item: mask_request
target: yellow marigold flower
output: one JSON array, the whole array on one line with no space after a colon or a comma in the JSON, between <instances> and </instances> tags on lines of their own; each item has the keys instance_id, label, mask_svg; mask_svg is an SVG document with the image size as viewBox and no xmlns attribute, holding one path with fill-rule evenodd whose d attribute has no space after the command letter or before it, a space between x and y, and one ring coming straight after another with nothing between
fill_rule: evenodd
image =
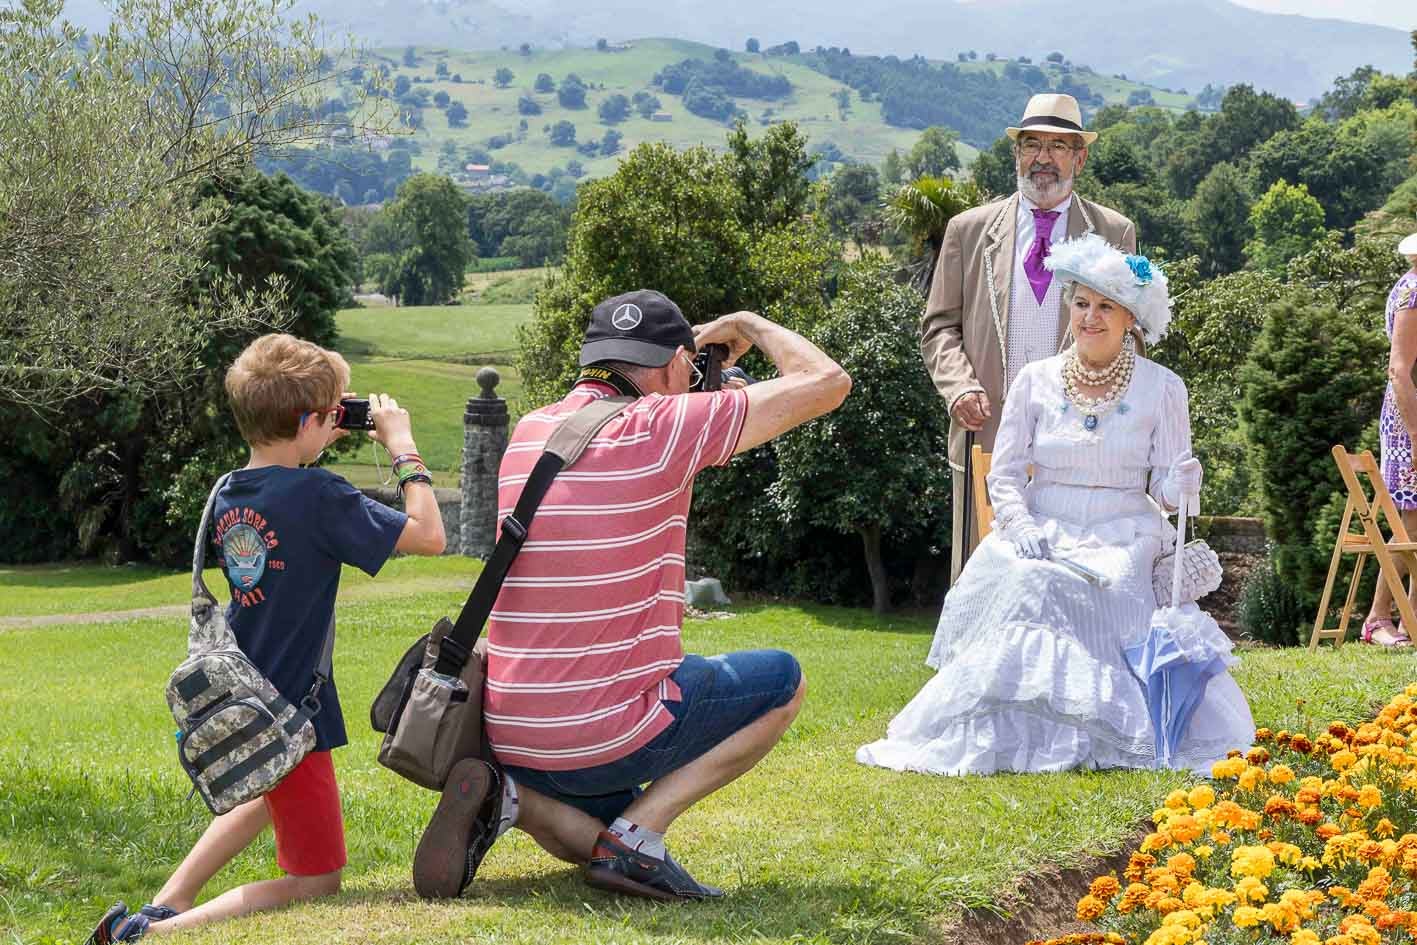
<instances>
[{"instance_id":1,"label":"yellow marigold flower","mask_svg":"<svg viewBox=\"0 0 1417 945\"><path fill-rule=\"evenodd\" d=\"M1255 903L1262 902L1267 898L1269 890L1260 880L1252 876L1246 876L1238 881L1233 888L1239 901L1247 903Z\"/></svg>"},{"instance_id":2,"label":"yellow marigold flower","mask_svg":"<svg viewBox=\"0 0 1417 945\"><path fill-rule=\"evenodd\" d=\"M1311 873L1320 868L1322 864L1318 859L1312 856L1304 856L1298 865L1298 869L1304 872Z\"/></svg>"},{"instance_id":3,"label":"yellow marigold flower","mask_svg":"<svg viewBox=\"0 0 1417 945\"><path fill-rule=\"evenodd\" d=\"M1164 801L1164 807L1174 810L1184 810L1187 805L1187 797L1186 792L1178 789L1171 792Z\"/></svg>"},{"instance_id":4,"label":"yellow marigold flower","mask_svg":"<svg viewBox=\"0 0 1417 945\"><path fill-rule=\"evenodd\" d=\"M1382 793L1379 788L1373 785L1365 785L1360 791L1356 799L1358 804L1364 807L1371 809L1381 805L1383 798Z\"/></svg>"},{"instance_id":5,"label":"yellow marigold flower","mask_svg":"<svg viewBox=\"0 0 1417 945\"><path fill-rule=\"evenodd\" d=\"M1297 845L1275 841L1267 844L1266 847L1280 863L1290 867L1296 866L1302 858L1302 851Z\"/></svg>"},{"instance_id":6,"label":"yellow marigold flower","mask_svg":"<svg viewBox=\"0 0 1417 945\"><path fill-rule=\"evenodd\" d=\"M1232 921L1238 928L1256 928L1262 920L1262 914L1260 910L1249 906L1238 906L1232 914Z\"/></svg>"},{"instance_id":7,"label":"yellow marigold flower","mask_svg":"<svg viewBox=\"0 0 1417 945\"><path fill-rule=\"evenodd\" d=\"M1255 766L1249 766L1238 777L1238 787L1244 791L1254 791L1264 781L1265 773L1263 769Z\"/></svg>"},{"instance_id":8,"label":"yellow marigold flower","mask_svg":"<svg viewBox=\"0 0 1417 945\"><path fill-rule=\"evenodd\" d=\"M1168 896L1161 899L1157 904L1152 907L1160 915L1165 916L1179 910L1184 909L1184 902L1180 899L1173 896Z\"/></svg>"},{"instance_id":9,"label":"yellow marigold flower","mask_svg":"<svg viewBox=\"0 0 1417 945\"><path fill-rule=\"evenodd\" d=\"M1341 750L1330 757L1330 766L1336 771L1341 773L1345 771L1356 763L1357 757L1352 751L1346 750Z\"/></svg>"},{"instance_id":10,"label":"yellow marigold flower","mask_svg":"<svg viewBox=\"0 0 1417 945\"><path fill-rule=\"evenodd\" d=\"M1089 890L1090 895L1105 902L1114 897L1120 890L1120 885L1115 876L1108 875L1095 878L1090 885Z\"/></svg>"},{"instance_id":11,"label":"yellow marigold flower","mask_svg":"<svg viewBox=\"0 0 1417 945\"><path fill-rule=\"evenodd\" d=\"M1213 764L1211 774L1212 778L1217 780L1236 779L1248 766L1243 758L1227 758Z\"/></svg>"},{"instance_id":12,"label":"yellow marigold flower","mask_svg":"<svg viewBox=\"0 0 1417 945\"><path fill-rule=\"evenodd\" d=\"M1209 808L1215 801L1215 791L1210 785L1202 784L1192 789L1187 795L1186 800L1190 807L1197 809Z\"/></svg>"},{"instance_id":13,"label":"yellow marigold flower","mask_svg":"<svg viewBox=\"0 0 1417 945\"><path fill-rule=\"evenodd\" d=\"M1211 845L1201 845L1196 847L1192 851L1193 855L1200 860L1208 860L1215 850Z\"/></svg>"},{"instance_id":14,"label":"yellow marigold flower","mask_svg":"<svg viewBox=\"0 0 1417 945\"><path fill-rule=\"evenodd\" d=\"M1078 902L1076 908L1076 917L1079 922L1092 922L1101 917L1106 909L1106 903L1089 894L1082 897Z\"/></svg>"},{"instance_id":15,"label":"yellow marigold flower","mask_svg":"<svg viewBox=\"0 0 1417 945\"><path fill-rule=\"evenodd\" d=\"M1260 909L1263 920L1271 925L1275 932L1282 934L1290 933L1298 928L1299 922L1297 914L1291 909L1279 903L1268 903Z\"/></svg>"},{"instance_id":16,"label":"yellow marigold flower","mask_svg":"<svg viewBox=\"0 0 1417 945\"><path fill-rule=\"evenodd\" d=\"M1387 839L1392 837L1396 830L1396 825L1391 822L1388 818L1381 818L1373 828L1373 834L1382 839Z\"/></svg>"},{"instance_id":17,"label":"yellow marigold flower","mask_svg":"<svg viewBox=\"0 0 1417 945\"><path fill-rule=\"evenodd\" d=\"M1192 945L1194 940L1190 931L1184 927L1164 925L1151 933L1145 941L1145 945Z\"/></svg>"},{"instance_id":18,"label":"yellow marigold flower","mask_svg":"<svg viewBox=\"0 0 1417 945\"><path fill-rule=\"evenodd\" d=\"M1258 880L1266 879L1275 869L1275 856L1268 848L1260 846L1242 846L1236 848L1232 854L1231 875L1235 877L1253 877Z\"/></svg>"},{"instance_id":19,"label":"yellow marigold flower","mask_svg":"<svg viewBox=\"0 0 1417 945\"><path fill-rule=\"evenodd\" d=\"M1282 764L1278 764L1271 767L1268 772L1268 778L1272 783L1282 785L1290 782L1294 780L1295 776L1293 769L1286 765Z\"/></svg>"},{"instance_id":20,"label":"yellow marigold flower","mask_svg":"<svg viewBox=\"0 0 1417 945\"><path fill-rule=\"evenodd\" d=\"M1192 910L1183 908L1167 914L1164 918L1162 924L1169 926L1177 926L1193 930L1199 929L1202 924L1202 919Z\"/></svg>"},{"instance_id":21,"label":"yellow marigold flower","mask_svg":"<svg viewBox=\"0 0 1417 945\"><path fill-rule=\"evenodd\" d=\"M1322 945L1322 941L1317 934L1311 930L1303 929L1297 929L1291 936L1289 940L1289 945Z\"/></svg>"}]
</instances>

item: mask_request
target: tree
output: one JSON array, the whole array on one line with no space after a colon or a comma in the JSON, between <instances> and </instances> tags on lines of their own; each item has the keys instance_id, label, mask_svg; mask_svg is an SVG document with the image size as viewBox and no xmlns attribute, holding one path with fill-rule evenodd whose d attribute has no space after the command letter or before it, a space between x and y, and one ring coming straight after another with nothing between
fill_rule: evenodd
<instances>
[{"instance_id":1,"label":"tree","mask_svg":"<svg viewBox=\"0 0 1417 945\"><path fill-rule=\"evenodd\" d=\"M529 95L522 95L518 100L518 114L526 116L534 116L542 113L542 107L534 98Z\"/></svg>"},{"instance_id":2,"label":"tree","mask_svg":"<svg viewBox=\"0 0 1417 945\"><path fill-rule=\"evenodd\" d=\"M1047 62L1059 64L1063 63L1065 59L1064 54L1059 51L1050 52L1046 57Z\"/></svg>"},{"instance_id":3,"label":"tree","mask_svg":"<svg viewBox=\"0 0 1417 945\"><path fill-rule=\"evenodd\" d=\"M574 124L564 119L556 122L549 131L549 140L552 145L562 147L573 147L576 143L576 130Z\"/></svg>"},{"instance_id":4,"label":"tree","mask_svg":"<svg viewBox=\"0 0 1417 945\"><path fill-rule=\"evenodd\" d=\"M879 205L880 179L876 170L868 165L848 164L838 169L827 179L825 189L821 197L819 210L833 234L844 239L861 241L860 228L865 222L876 214Z\"/></svg>"},{"instance_id":5,"label":"tree","mask_svg":"<svg viewBox=\"0 0 1417 945\"><path fill-rule=\"evenodd\" d=\"M520 55L524 57L529 57L532 52L532 48L530 44L526 42L520 44L518 50Z\"/></svg>"},{"instance_id":6,"label":"tree","mask_svg":"<svg viewBox=\"0 0 1417 945\"><path fill-rule=\"evenodd\" d=\"M794 123L786 122L772 127L758 139L750 139L744 122L740 121L728 135L729 165L735 184L745 201L739 216L751 229L760 230L782 227L802 217L806 210L810 191L807 175L815 161L806 153L806 139Z\"/></svg>"},{"instance_id":7,"label":"tree","mask_svg":"<svg viewBox=\"0 0 1417 945\"><path fill-rule=\"evenodd\" d=\"M1150 169L1139 150L1119 135L1103 135L1090 149L1086 171L1105 186L1122 183L1140 184L1147 183L1150 178Z\"/></svg>"},{"instance_id":8,"label":"tree","mask_svg":"<svg viewBox=\"0 0 1417 945\"><path fill-rule=\"evenodd\" d=\"M648 119L661 109L661 103L657 96L644 91L637 91L633 96L631 100L635 109L643 118Z\"/></svg>"},{"instance_id":9,"label":"tree","mask_svg":"<svg viewBox=\"0 0 1417 945\"><path fill-rule=\"evenodd\" d=\"M494 83L499 88L506 88L511 84L515 77L514 73L508 67L499 67L494 74Z\"/></svg>"},{"instance_id":10,"label":"tree","mask_svg":"<svg viewBox=\"0 0 1417 945\"><path fill-rule=\"evenodd\" d=\"M434 94L433 99L434 104L439 108L445 108L449 105L450 97L446 91L440 90Z\"/></svg>"},{"instance_id":11,"label":"tree","mask_svg":"<svg viewBox=\"0 0 1417 945\"><path fill-rule=\"evenodd\" d=\"M939 177L960 169L961 165L955 146L958 140L958 134L952 130L936 126L925 128L905 158L906 173L912 178L925 177Z\"/></svg>"},{"instance_id":12,"label":"tree","mask_svg":"<svg viewBox=\"0 0 1417 945\"><path fill-rule=\"evenodd\" d=\"M477 245L478 253L483 256L516 256L521 266L534 267L558 260L564 254L570 213L549 195L535 189L519 189L474 196L468 200L468 235Z\"/></svg>"},{"instance_id":13,"label":"tree","mask_svg":"<svg viewBox=\"0 0 1417 945\"><path fill-rule=\"evenodd\" d=\"M600 145L600 154L603 156L611 156L615 154L620 150L622 138L622 134L618 131L614 129L607 129L602 138Z\"/></svg>"},{"instance_id":14,"label":"tree","mask_svg":"<svg viewBox=\"0 0 1417 945\"><path fill-rule=\"evenodd\" d=\"M901 156L897 149L893 148L884 157L880 171L880 176L883 183L889 185L897 185L902 182L904 174L904 168Z\"/></svg>"},{"instance_id":15,"label":"tree","mask_svg":"<svg viewBox=\"0 0 1417 945\"><path fill-rule=\"evenodd\" d=\"M1314 612L1328 563L1328 553L1314 548L1314 529L1331 496L1344 490L1329 453L1333 443L1355 443L1378 414L1384 389L1387 343L1381 332L1339 312L1335 306L1311 301L1285 300L1269 307L1262 332L1240 374L1244 392L1239 411L1261 497L1266 533L1275 544L1273 559L1280 576L1296 591L1307 614Z\"/></svg>"},{"instance_id":16,"label":"tree","mask_svg":"<svg viewBox=\"0 0 1417 945\"><path fill-rule=\"evenodd\" d=\"M415 46L407 46L401 58L405 67L416 67L418 64L418 60Z\"/></svg>"},{"instance_id":17,"label":"tree","mask_svg":"<svg viewBox=\"0 0 1417 945\"><path fill-rule=\"evenodd\" d=\"M1203 271L1210 276L1238 270L1244 266L1243 250L1249 235L1250 194L1243 176L1233 164L1221 163L1213 168L1197 188L1189 206L1188 217L1194 243L1201 255Z\"/></svg>"},{"instance_id":18,"label":"tree","mask_svg":"<svg viewBox=\"0 0 1417 945\"><path fill-rule=\"evenodd\" d=\"M915 289L895 283L888 272L866 262L849 269L843 291L834 301L826 318L808 332L811 339L835 358L853 379L853 394L837 411L783 435L774 445L780 475L768 492L772 505L784 519L859 538L870 580L874 613L885 613L891 606L888 548L904 546L914 552L906 558L942 557L949 542L950 471L938 458L947 452L948 411L925 372L919 370L919 315L925 300Z\"/></svg>"},{"instance_id":19,"label":"tree","mask_svg":"<svg viewBox=\"0 0 1417 945\"><path fill-rule=\"evenodd\" d=\"M615 124L627 118L630 112L630 105L629 100L625 95L616 93L607 97L599 104L598 113L602 121L609 124Z\"/></svg>"},{"instance_id":20,"label":"tree","mask_svg":"<svg viewBox=\"0 0 1417 945\"><path fill-rule=\"evenodd\" d=\"M1202 121L1197 133L1172 155L1167 164L1166 173L1171 188L1178 196L1189 198L1201 182L1217 164L1224 162L1237 163L1255 147L1281 131L1294 128L1299 124L1296 110L1291 103L1268 93L1257 93L1250 85L1235 85L1225 92L1220 112Z\"/></svg>"},{"instance_id":21,"label":"tree","mask_svg":"<svg viewBox=\"0 0 1417 945\"><path fill-rule=\"evenodd\" d=\"M230 419L222 384L223 372L243 346L271 324L207 322L181 388L130 386L84 393L71 402L62 423L23 422L25 407L13 401L0 402L0 470L9 484L0 499L0 559L41 560L99 553L112 560L155 560L171 565L190 560L191 536L214 476L241 464L245 446ZM335 311L347 305L358 260L334 209L326 200L301 190L289 178L242 171L224 178L199 181L190 198L217 211L199 250L200 265L185 284L167 287L182 305L195 305L230 282L233 291L258 295L279 290L284 317L280 328L327 346L335 339ZM45 468L50 476L40 483L23 471ZM142 334L141 319L129 319L131 331Z\"/></svg>"},{"instance_id":22,"label":"tree","mask_svg":"<svg viewBox=\"0 0 1417 945\"><path fill-rule=\"evenodd\" d=\"M404 305L446 304L461 289L467 265L476 257L475 247L468 237L465 199L449 178L428 174L417 174L406 181L399 189L397 198L384 209L396 242L397 251L394 266L380 290L386 295L397 296Z\"/></svg>"},{"instance_id":23,"label":"tree","mask_svg":"<svg viewBox=\"0 0 1417 945\"><path fill-rule=\"evenodd\" d=\"M406 95L411 91L412 85L411 81L406 75L400 75L396 77L393 91L395 98L400 98Z\"/></svg>"},{"instance_id":24,"label":"tree","mask_svg":"<svg viewBox=\"0 0 1417 945\"><path fill-rule=\"evenodd\" d=\"M983 195L974 182L960 182L948 177L933 178L923 177L899 187L887 201L883 213L886 224L913 241L915 254L921 259L913 280L923 293L928 294L937 258L949 220L959 213L983 202Z\"/></svg>"},{"instance_id":25,"label":"tree","mask_svg":"<svg viewBox=\"0 0 1417 945\"><path fill-rule=\"evenodd\" d=\"M757 38L749 37L745 44L745 49L748 53L755 54L759 53L760 49L760 43Z\"/></svg>"},{"instance_id":26,"label":"tree","mask_svg":"<svg viewBox=\"0 0 1417 945\"><path fill-rule=\"evenodd\" d=\"M449 69L446 62L441 61L436 64L435 73L438 78L447 78L449 75Z\"/></svg>"},{"instance_id":27,"label":"tree","mask_svg":"<svg viewBox=\"0 0 1417 945\"><path fill-rule=\"evenodd\" d=\"M604 52L608 50L608 40L604 38L598 38L596 41L595 46L598 51Z\"/></svg>"},{"instance_id":28,"label":"tree","mask_svg":"<svg viewBox=\"0 0 1417 945\"><path fill-rule=\"evenodd\" d=\"M580 109L585 107L586 87L576 74L572 73L567 75L557 91L558 101L562 107L572 109Z\"/></svg>"},{"instance_id":29,"label":"tree","mask_svg":"<svg viewBox=\"0 0 1417 945\"><path fill-rule=\"evenodd\" d=\"M241 298L218 290L200 298L185 298L180 290L201 272L203 245L221 210L193 199L203 179L242 171L257 151L326 138L350 119L343 113L319 117L328 92L326 51L312 25L284 18L290 5L232 0L217 18L198 0L120 0L112 9L112 29L85 36L60 21L58 0L31 0L0 13L0 140L5 140L0 189L0 401L43 417L84 396L118 389L143 392L189 385L200 369L197 360L210 334L280 320L277 295ZM382 127L388 111L356 91L350 110ZM242 121L212 120L222 108Z\"/></svg>"},{"instance_id":30,"label":"tree","mask_svg":"<svg viewBox=\"0 0 1417 945\"><path fill-rule=\"evenodd\" d=\"M556 90L556 85L552 75L543 72L538 74L535 80L534 89L537 93L549 93Z\"/></svg>"},{"instance_id":31,"label":"tree","mask_svg":"<svg viewBox=\"0 0 1417 945\"><path fill-rule=\"evenodd\" d=\"M466 107L459 101L451 104L446 113L448 123L450 127L462 127L466 125L468 114Z\"/></svg>"},{"instance_id":32,"label":"tree","mask_svg":"<svg viewBox=\"0 0 1417 945\"><path fill-rule=\"evenodd\" d=\"M991 147L979 153L971 167L971 178L981 193L996 197L1004 196L1013 193L1017 185L1017 165L1013 153L1011 140L1004 135L995 140Z\"/></svg>"},{"instance_id":33,"label":"tree","mask_svg":"<svg viewBox=\"0 0 1417 945\"><path fill-rule=\"evenodd\" d=\"M1277 182L1256 202L1249 215L1249 223L1254 235L1252 240L1245 245L1245 253L1251 265L1257 268L1282 271L1291 259L1312 249L1324 236L1324 210L1303 184L1293 186L1282 180Z\"/></svg>"}]
</instances>

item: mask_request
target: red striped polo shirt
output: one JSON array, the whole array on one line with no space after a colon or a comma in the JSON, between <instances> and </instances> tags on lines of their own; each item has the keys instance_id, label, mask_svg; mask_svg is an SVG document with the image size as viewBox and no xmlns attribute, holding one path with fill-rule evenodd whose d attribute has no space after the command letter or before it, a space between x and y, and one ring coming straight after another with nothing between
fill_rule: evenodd
<instances>
[{"instance_id":1,"label":"red striped polo shirt","mask_svg":"<svg viewBox=\"0 0 1417 945\"><path fill-rule=\"evenodd\" d=\"M575 770L618 760L645 745L673 721L661 700L681 697L669 676L684 658L680 635L684 609L686 524L694 476L706 466L727 464L736 448L747 408L743 390L665 396L653 394L636 401L598 433L576 464L558 475L536 513L526 541L503 586L489 620L485 711L488 737L502 763L544 770ZM609 386L592 382L579 384L564 400L522 417L513 434L499 471L499 520L510 514L549 436L562 419L590 401L615 393Z\"/></svg>"}]
</instances>

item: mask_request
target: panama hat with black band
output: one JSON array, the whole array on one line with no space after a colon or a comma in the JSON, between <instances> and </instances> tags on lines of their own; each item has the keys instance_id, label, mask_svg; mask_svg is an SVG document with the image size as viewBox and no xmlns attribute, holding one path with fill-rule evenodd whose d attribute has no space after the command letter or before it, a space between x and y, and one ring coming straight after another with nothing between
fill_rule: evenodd
<instances>
[{"instance_id":1,"label":"panama hat with black band","mask_svg":"<svg viewBox=\"0 0 1417 945\"><path fill-rule=\"evenodd\" d=\"M1084 145L1089 145L1098 138L1098 133L1084 130L1080 108L1076 99L1072 95L1057 93L1045 93L1032 96L1027 105L1022 119L1017 127L1008 127L1006 132L1010 139L1016 140L1022 132L1042 132L1062 134L1076 134L1081 137Z\"/></svg>"},{"instance_id":2,"label":"panama hat with black band","mask_svg":"<svg viewBox=\"0 0 1417 945\"><path fill-rule=\"evenodd\" d=\"M605 361L620 362L648 367L661 367L667 364L680 346L690 353L695 352L695 339L689 323L675 303L662 293L651 290L639 290L607 298L594 308L584 338L579 361L582 367Z\"/></svg>"}]
</instances>

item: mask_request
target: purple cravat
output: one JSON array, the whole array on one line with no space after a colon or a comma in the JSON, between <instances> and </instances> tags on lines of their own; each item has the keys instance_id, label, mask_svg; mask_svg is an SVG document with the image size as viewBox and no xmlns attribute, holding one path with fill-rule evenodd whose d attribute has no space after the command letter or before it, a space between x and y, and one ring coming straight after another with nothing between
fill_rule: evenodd
<instances>
[{"instance_id":1,"label":"purple cravat","mask_svg":"<svg viewBox=\"0 0 1417 945\"><path fill-rule=\"evenodd\" d=\"M1024 268L1037 302L1041 305L1045 298L1052 280L1052 274L1043 264L1050 250L1050 238L1052 229L1056 220L1060 215L1060 211L1050 211L1035 208L1031 210L1035 223L1035 240L1024 260Z\"/></svg>"}]
</instances>

